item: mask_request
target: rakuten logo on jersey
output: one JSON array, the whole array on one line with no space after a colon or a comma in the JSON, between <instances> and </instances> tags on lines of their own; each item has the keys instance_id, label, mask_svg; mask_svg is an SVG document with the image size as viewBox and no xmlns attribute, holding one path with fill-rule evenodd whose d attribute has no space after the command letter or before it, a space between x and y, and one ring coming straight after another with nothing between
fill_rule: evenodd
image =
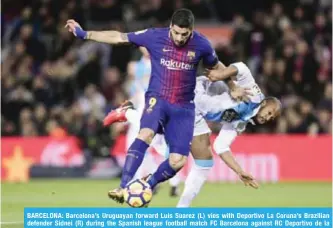
<instances>
[{"instance_id":1,"label":"rakuten logo on jersey","mask_svg":"<svg viewBox=\"0 0 333 228\"><path fill-rule=\"evenodd\" d=\"M173 60L165 60L163 57L160 61L160 64L166 67L170 70L193 70L194 68L194 64L190 64L182 62L180 62Z\"/></svg>"}]
</instances>

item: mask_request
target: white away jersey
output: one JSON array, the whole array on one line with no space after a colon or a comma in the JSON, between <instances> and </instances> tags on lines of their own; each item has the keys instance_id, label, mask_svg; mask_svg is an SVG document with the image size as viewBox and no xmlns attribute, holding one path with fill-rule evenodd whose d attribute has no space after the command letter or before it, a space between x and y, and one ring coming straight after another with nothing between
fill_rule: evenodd
<instances>
[{"instance_id":1,"label":"white away jersey","mask_svg":"<svg viewBox=\"0 0 333 228\"><path fill-rule=\"evenodd\" d=\"M250 98L250 102L235 102L230 96L228 92L228 87L223 81L212 82L206 77L202 76L197 79L195 102L196 110L196 121L199 121L202 117L209 121L218 122L224 122L231 123L238 132L245 130L246 124L251 121L251 118L256 115L259 109L260 103L264 98L264 96L255 81L248 67L242 62L231 64L238 69L238 73L236 77L235 84L244 88L250 88L253 95Z\"/></svg>"}]
</instances>

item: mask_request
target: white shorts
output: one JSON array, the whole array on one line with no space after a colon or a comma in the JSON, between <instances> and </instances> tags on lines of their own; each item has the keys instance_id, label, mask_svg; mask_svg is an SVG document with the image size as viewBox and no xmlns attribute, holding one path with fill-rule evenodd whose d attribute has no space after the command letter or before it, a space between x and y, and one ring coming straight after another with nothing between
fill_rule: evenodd
<instances>
[{"instance_id":1,"label":"white shorts","mask_svg":"<svg viewBox=\"0 0 333 228\"><path fill-rule=\"evenodd\" d=\"M228 151L231 151L230 147L233 142L237 136L238 134L237 132L232 125L233 124L227 123L223 123L220 131L214 142L213 146L214 150L217 154L221 154ZM194 129L194 135L192 136L197 136L209 133L211 133L211 131L205 119L201 116L197 115L195 124Z\"/></svg>"}]
</instances>

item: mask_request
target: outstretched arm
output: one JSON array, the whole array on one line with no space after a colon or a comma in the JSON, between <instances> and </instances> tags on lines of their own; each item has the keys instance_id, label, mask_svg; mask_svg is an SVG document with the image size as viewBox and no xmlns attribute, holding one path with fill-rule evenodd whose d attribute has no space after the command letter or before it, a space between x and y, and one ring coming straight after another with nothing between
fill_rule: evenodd
<instances>
[{"instance_id":1,"label":"outstretched arm","mask_svg":"<svg viewBox=\"0 0 333 228\"><path fill-rule=\"evenodd\" d=\"M71 20L68 20L65 27L76 36L82 39L86 39L110 44L114 45L121 44L125 44L130 42L126 33L122 33L118 31L87 31L83 30L79 23L78 24L75 20L69 19Z\"/></svg>"},{"instance_id":2,"label":"outstretched arm","mask_svg":"<svg viewBox=\"0 0 333 228\"><path fill-rule=\"evenodd\" d=\"M147 29L139 31L126 33L122 33L118 31L87 31L83 30L81 26L74 20L70 19L72 20L68 20L65 27L76 36L82 39L87 39L99 42L107 43L113 45L126 44L130 43L138 46L147 48L149 52L149 50L153 40L155 36L154 33L154 29Z\"/></svg>"},{"instance_id":3,"label":"outstretched arm","mask_svg":"<svg viewBox=\"0 0 333 228\"><path fill-rule=\"evenodd\" d=\"M251 174L245 172L232 153L230 147L239 134L239 133L234 127L234 126L226 124L223 124L219 133L214 142L213 146L215 151L227 166L235 172L239 178L243 181L246 186L250 186L254 188L258 188L259 187L257 183Z\"/></svg>"},{"instance_id":4,"label":"outstretched arm","mask_svg":"<svg viewBox=\"0 0 333 228\"><path fill-rule=\"evenodd\" d=\"M249 174L244 171L243 170L230 151L228 151L221 154L220 155L221 158L229 168L230 168L238 175L241 180L245 185L246 186L250 186L253 188L257 189L259 186L258 184L251 174Z\"/></svg>"},{"instance_id":5,"label":"outstretched arm","mask_svg":"<svg viewBox=\"0 0 333 228\"><path fill-rule=\"evenodd\" d=\"M212 68L207 70L206 75L210 80L211 81L225 81L225 82L228 86L230 90L230 95L234 100L239 101L248 101L251 94L249 88L243 88L236 86L236 85L233 80L235 79L238 73L238 69L235 66L231 65L227 67L223 64L223 63L219 62Z\"/></svg>"},{"instance_id":6,"label":"outstretched arm","mask_svg":"<svg viewBox=\"0 0 333 228\"><path fill-rule=\"evenodd\" d=\"M231 65L227 67L217 67L207 71L207 76L211 81L215 81L230 80L236 77L238 73L238 69L235 66Z\"/></svg>"},{"instance_id":7,"label":"outstretched arm","mask_svg":"<svg viewBox=\"0 0 333 228\"><path fill-rule=\"evenodd\" d=\"M225 81L228 86L230 90L230 94L233 99L237 101L248 101L250 96L253 94L250 92L250 88L244 88L237 86L234 82L238 73L238 68L232 65L226 67L222 64L216 64L216 66L209 70L208 69L206 75L210 80L211 81Z\"/></svg>"},{"instance_id":8,"label":"outstretched arm","mask_svg":"<svg viewBox=\"0 0 333 228\"><path fill-rule=\"evenodd\" d=\"M95 41L100 42L116 45L119 44L128 44L129 42L128 37L126 33L122 33L117 31L88 31L87 33L87 37L86 39Z\"/></svg>"}]
</instances>

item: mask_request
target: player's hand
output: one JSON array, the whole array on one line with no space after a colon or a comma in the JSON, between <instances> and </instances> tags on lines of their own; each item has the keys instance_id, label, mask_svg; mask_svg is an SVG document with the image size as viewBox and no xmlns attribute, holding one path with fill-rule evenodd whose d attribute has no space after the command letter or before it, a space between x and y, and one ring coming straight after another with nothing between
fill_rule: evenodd
<instances>
[{"instance_id":1,"label":"player's hand","mask_svg":"<svg viewBox=\"0 0 333 228\"><path fill-rule=\"evenodd\" d=\"M235 88L230 89L230 95L234 100L239 101L246 101L246 102L250 100L250 96L253 95L250 88L244 88L236 86L237 87L233 87Z\"/></svg>"},{"instance_id":2,"label":"player's hand","mask_svg":"<svg viewBox=\"0 0 333 228\"><path fill-rule=\"evenodd\" d=\"M244 172L242 172L238 174L239 177L244 184L245 186L249 186L253 188L258 189L259 187L259 185L253 177L252 175Z\"/></svg>"},{"instance_id":3,"label":"player's hand","mask_svg":"<svg viewBox=\"0 0 333 228\"><path fill-rule=\"evenodd\" d=\"M205 74L207 78L208 77L210 81L214 82L216 81L220 81L221 79L221 73L219 71L215 70L213 70L205 69L204 74L204 76Z\"/></svg>"},{"instance_id":4,"label":"player's hand","mask_svg":"<svg viewBox=\"0 0 333 228\"><path fill-rule=\"evenodd\" d=\"M67 20L65 27L66 28L68 28L68 31L73 33L76 36L82 39L85 39L87 35L87 32L83 30L79 23L78 24L75 20L71 19L69 20Z\"/></svg>"}]
</instances>

